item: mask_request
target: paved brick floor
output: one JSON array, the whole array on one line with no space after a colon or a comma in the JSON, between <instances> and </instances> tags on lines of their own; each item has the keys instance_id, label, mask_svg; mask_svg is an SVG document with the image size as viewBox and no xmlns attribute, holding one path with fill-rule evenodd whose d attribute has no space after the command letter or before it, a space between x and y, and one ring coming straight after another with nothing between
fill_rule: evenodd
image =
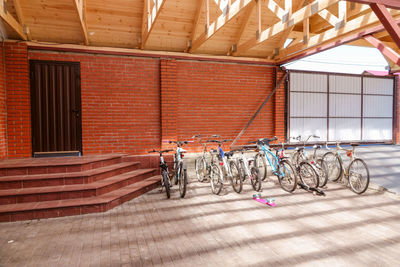
<instances>
[{"instance_id":1,"label":"paved brick floor","mask_svg":"<svg viewBox=\"0 0 400 267\"><path fill-rule=\"evenodd\" d=\"M400 266L400 198L396 195L369 190L362 196L356 195L343 186L329 183L326 197L315 196L304 191L297 191L293 194L284 192L272 181L264 183L263 196L275 196L277 206L273 208L261 204L251 199L253 192L247 180L243 194L236 194L229 185L224 186L223 196L211 195L209 183L197 183L192 178L186 199L179 199L176 186L170 200L157 189L105 213L50 219L0 224L0 266L267 266L320 265L329 266Z\"/></svg>"}]
</instances>

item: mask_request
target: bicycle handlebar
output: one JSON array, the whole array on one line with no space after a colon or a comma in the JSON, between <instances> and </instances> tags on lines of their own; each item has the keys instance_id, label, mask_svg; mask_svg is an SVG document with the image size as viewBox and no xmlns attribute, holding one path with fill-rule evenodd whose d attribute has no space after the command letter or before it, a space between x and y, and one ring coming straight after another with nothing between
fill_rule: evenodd
<instances>
[{"instance_id":1,"label":"bicycle handlebar","mask_svg":"<svg viewBox=\"0 0 400 267\"><path fill-rule=\"evenodd\" d=\"M251 141L247 143L249 144L254 144L263 143L267 143L278 140L279 139L275 136L272 138L263 138L259 139L256 141Z\"/></svg>"},{"instance_id":2,"label":"bicycle handlebar","mask_svg":"<svg viewBox=\"0 0 400 267\"><path fill-rule=\"evenodd\" d=\"M163 153L167 153L173 151L172 149L162 150L157 150L153 149L152 151L148 151L148 153L157 153L155 152L162 154Z\"/></svg>"}]
</instances>

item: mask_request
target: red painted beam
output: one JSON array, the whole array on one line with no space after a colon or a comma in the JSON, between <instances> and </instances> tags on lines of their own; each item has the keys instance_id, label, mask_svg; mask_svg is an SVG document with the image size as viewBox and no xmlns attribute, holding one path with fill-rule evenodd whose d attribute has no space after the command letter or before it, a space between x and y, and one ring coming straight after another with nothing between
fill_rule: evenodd
<instances>
[{"instance_id":1,"label":"red painted beam","mask_svg":"<svg viewBox=\"0 0 400 267\"><path fill-rule=\"evenodd\" d=\"M380 4L371 4L370 6L371 8L377 16L398 47L400 48L400 29L396 22L388 11L386 7L384 5Z\"/></svg>"},{"instance_id":2,"label":"red painted beam","mask_svg":"<svg viewBox=\"0 0 400 267\"><path fill-rule=\"evenodd\" d=\"M374 4L379 4L384 5L387 7L396 9L400 9L400 1L398 0L346 0L349 2L354 2L362 4L369 4L367 5Z\"/></svg>"},{"instance_id":3,"label":"red painted beam","mask_svg":"<svg viewBox=\"0 0 400 267\"><path fill-rule=\"evenodd\" d=\"M389 47L386 46L383 42L376 38L371 35L366 35L368 36L364 36L364 39L370 43L375 47L380 50L382 54L398 65L400 65L400 55Z\"/></svg>"},{"instance_id":4,"label":"red painted beam","mask_svg":"<svg viewBox=\"0 0 400 267\"><path fill-rule=\"evenodd\" d=\"M363 36L369 35L380 32L382 32L386 28L382 25L380 25L375 27L350 35L341 39L315 48L296 55L290 56L286 59L285 60L278 63L278 65L286 64L286 63L306 57L318 53L322 52L341 45L352 42L359 39L365 37ZM395 21L396 25L400 23L400 19L399 19Z\"/></svg>"}]
</instances>

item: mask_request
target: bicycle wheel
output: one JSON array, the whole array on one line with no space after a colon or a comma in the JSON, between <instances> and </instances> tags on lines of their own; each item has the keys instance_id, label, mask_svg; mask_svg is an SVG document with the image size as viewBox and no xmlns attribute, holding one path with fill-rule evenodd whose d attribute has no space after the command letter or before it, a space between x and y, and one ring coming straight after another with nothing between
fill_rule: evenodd
<instances>
[{"instance_id":1,"label":"bicycle wheel","mask_svg":"<svg viewBox=\"0 0 400 267\"><path fill-rule=\"evenodd\" d=\"M282 189L288 192L293 192L296 188L298 183L296 174L295 169L291 163L287 160L282 160L279 165L279 170L277 171L281 172L278 176L278 178L280 185Z\"/></svg>"},{"instance_id":2,"label":"bicycle wheel","mask_svg":"<svg viewBox=\"0 0 400 267\"><path fill-rule=\"evenodd\" d=\"M243 182L245 181L246 177L244 162L243 160L239 160L239 164L238 166L239 170L239 174L242 181Z\"/></svg>"},{"instance_id":3,"label":"bicycle wheel","mask_svg":"<svg viewBox=\"0 0 400 267\"><path fill-rule=\"evenodd\" d=\"M326 163L323 159L317 159L316 162L316 166L318 171L319 179L319 187L323 187L327 184L329 172L328 174L328 167Z\"/></svg>"},{"instance_id":4,"label":"bicycle wheel","mask_svg":"<svg viewBox=\"0 0 400 267\"><path fill-rule=\"evenodd\" d=\"M251 175L250 179L251 181L252 186L255 191L261 191L262 181L262 179L260 175L259 176L259 172L258 168L254 167L252 167L250 171Z\"/></svg>"},{"instance_id":5,"label":"bicycle wheel","mask_svg":"<svg viewBox=\"0 0 400 267\"><path fill-rule=\"evenodd\" d=\"M187 170L185 169L183 169L183 164L181 164L180 167L179 187L180 194L181 198L185 198L184 197L186 193L187 182Z\"/></svg>"},{"instance_id":6,"label":"bicycle wheel","mask_svg":"<svg viewBox=\"0 0 400 267\"><path fill-rule=\"evenodd\" d=\"M200 157L196 159L195 164L195 169L197 178L199 182L203 182L205 179L207 175L207 165L205 160L204 157Z\"/></svg>"},{"instance_id":7,"label":"bicycle wheel","mask_svg":"<svg viewBox=\"0 0 400 267\"><path fill-rule=\"evenodd\" d=\"M218 165L214 164L211 165L210 180L211 188L213 193L217 195L221 192L223 186L223 182L222 184L223 179L222 172Z\"/></svg>"},{"instance_id":8,"label":"bicycle wheel","mask_svg":"<svg viewBox=\"0 0 400 267\"><path fill-rule=\"evenodd\" d=\"M340 161L333 152L326 152L322 158L326 163L328 167L328 179L332 181L337 181L341 176L343 171L342 169L342 165Z\"/></svg>"},{"instance_id":9,"label":"bicycle wheel","mask_svg":"<svg viewBox=\"0 0 400 267\"><path fill-rule=\"evenodd\" d=\"M230 161L230 163L229 164L232 176L231 179L231 184L235 192L239 193L242 191L242 187L243 183L241 177L240 172L238 168L236 163L234 161Z\"/></svg>"},{"instance_id":10,"label":"bicycle wheel","mask_svg":"<svg viewBox=\"0 0 400 267\"><path fill-rule=\"evenodd\" d=\"M309 163L305 161L304 161L300 163L299 168L299 174L301 182L305 185L310 187L317 188L319 185L319 181L318 174L315 168Z\"/></svg>"},{"instance_id":11,"label":"bicycle wheel","mask_svg":"<svg viewBox=\"0 0 400 267\"><path fill-rule=\"evenodd\" d=\"M170 197L170 192L169 177L166 171L162 171L163 186L165 187L166 193L168 200Z\"/></svg>"},{"instance_id":12,"label":"bicycle wheel","mask_svg":"<svg viewBox=\"0 0 400 267\"><path fill-rule=\"evenodd\" d=\"M348 168L348 175L350 187L352 191L358 194L360 194L364 193L367 189L368 188L370 179L369 175L369 171L367 166L365 162L361 159L355 158L350 164Z\"/></svg>"},{"instance_id":13,"label":"bicycle wheel","mask_svg":"<svg viewBox=\"0 0 400 267\"><path fill-rule=\"evenodd\" d=\"M264 154L262 152L255 154L254 162L254 166L258 169L258 172L263 182L267 177L267 175L268 171L266 159Z\"/></svg>"}]
</instances>

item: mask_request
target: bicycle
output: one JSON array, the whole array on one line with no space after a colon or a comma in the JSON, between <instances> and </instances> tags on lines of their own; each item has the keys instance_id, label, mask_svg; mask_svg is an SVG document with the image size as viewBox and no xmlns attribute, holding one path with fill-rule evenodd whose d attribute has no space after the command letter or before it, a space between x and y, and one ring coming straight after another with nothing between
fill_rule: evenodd
<instances>
[{"instance_id":1,"label":"bicycle","mask_svg":"<svg viewBox=\"0 0 400 267\"><path fill-rule=\"evenodd\" d=\"M207 148L208 140L203 143L202 142L202 138L200 134L194 136L191 138L197 138L199 139L199 143L204 147L202 155L195 159L195 170L197 178L199 182L203 182L210 174L211 169L210 165L207 160ZM210 137L215 138L220 138L220 136L218 135L213 135Z\"/></svg>"},{"instance_id":2,"label":"bicycle","mask_svg":"<svg viewBox=\"0 0 400 267\"><path fill-rule=\"evenodd\" d=\"M239 171L240 177L244 183L246 177L249 177L253 188L256 191L261 191L262 184L262 180L258 170L255 166L251 167L251 162L254 161L254 158L247 158L245 155L245 151L255 149L253 148L245 146L244 146L240 149L234 151L236 151L240 152L240 155L237 159L237 166L239 167Z\"/></svg>"},{"instance_id":3,"label":"bicycle","mask_svg":"<svg viewBox=\"0 0 400 267\"><path fill-rule=\"evenodd\" d=\"M161 151L155 150L153 149L152 151L148 151L148 153L156 153L156 152L160 154L160 158L161 178L161 193L162 191L162 190L165 186L167 198L169 199L170 197L170 186L171 188L170 176L167 163L164 160L163 153L167 153L173 151L172 149L162 150Z\"/></svg>"},{"instance_id":4,"label":"bicycle","mask_svg":"<svg viewBox=\"0 0 400 267\"><path fill-rule=\"evenodd\" d=\"M296 173L294 167L283 153L284 149L284 144L282 144L282 150L276 150L275 155L271 150L269 144L271 142L278 140L277 136L270 139L265 138L250 142L249 143L257 145L257 149L264 154L265 158L268 162L273 174L277 176L279 182L282 189L288 192L292 192L296 189L298 181ZM266 165L261 167L266 170ZM256 161L254 166L258 166Z\"/></svg>"},{"instance_id":5,"label":"bicycle","mask_svg":"<svg viewBox=\"0 0 400 267\"><path fill-rule=\"evenodd\" d=\"M327 182L328 170L327 166L322 157L317 157L317 150L322 147L319 145L313 145L313 152L312 156L308 156L306 150L306 144L311 137L320 138L319 136L313 135L309 135L306 140L301 141L301 135L300 135L296 137L290 137L293 139L303 143L303 147L296 147L295 151L292 155L292 162L294 163L295 167L299 166L301 162L305 161L314 167L317 173L317 177L313 174L314 172L309 169L309 166L305 167L309 170L307 172L303 172L304 175L300 175L300 179L302 180L302 183L310 187L321 187L325 186ZM301 179L306 177L305 173L308 173L308 179Z\"/></svg>"},{"instance_id":6,"label":"bicycle","mask_svg":"<svg viewBox=\"0 0 400 267\"><path fill-rule=\"evenodd\" d=\"M228 142L231 140L225 140L221 141L215 140L208 140L208 142L213 143L218 143L218 150L212 149L210 152L212 156L211 159L211 168L210 181L212 192L217 195L219 195L222 189L225 180L229 179L231 183L233 189L236 193L240 193L242 190L243 181L240 177L239 171L235 161L231 160L228 164L228 160L233 156L233 151L225 153L221 147L222 143ZM219 167L222 166L223 170ZM216 157L219 160L215 160Z\"/></svg>"},{"instance_id":7,"label":"bicycle","mask_svg":"<svg viewBox=\"0 0 400 267\"><path fill-rule=\"evenodd\" d=\"M324 154L323 159L328 163L329 171L328 179L332 181L337 182L338 180L347 186L348 183L352 191L357 194L361 194L365 192L369 185L370 180L369 171L366 163L361 159L357 157L355 153L355 148L360 145L356 143L351 143L350 145L353 149L345 149L340 146L340 142L336 142L336 151L332 152L330 151ZM345 168L343 159L340 154L341 150L346 152L346 155L350 158L350 163ZM326 143L326 147L329 151L328 143ZM346 177L346 181L343 181L343 177Z\"/></svg>"},{"instance_id":8,"label":"bicycle","mask_svg":"<svg viewBox=\"0 0 400 267\"><path fill-rule=\"evenodd\" d=\"M174 185L179 184L180 197L183 199L186 193L187 181L188 183L187 176L187 169L186 164L183 163L183 153L188 152L181 147L185 144L187 144L192 141L165 141L163 142L168 142L169 144L173 143L177 145L176 151L174 157L174 167L172 172L170 176L174 178Z\"/></svg>"}]
</instances>

